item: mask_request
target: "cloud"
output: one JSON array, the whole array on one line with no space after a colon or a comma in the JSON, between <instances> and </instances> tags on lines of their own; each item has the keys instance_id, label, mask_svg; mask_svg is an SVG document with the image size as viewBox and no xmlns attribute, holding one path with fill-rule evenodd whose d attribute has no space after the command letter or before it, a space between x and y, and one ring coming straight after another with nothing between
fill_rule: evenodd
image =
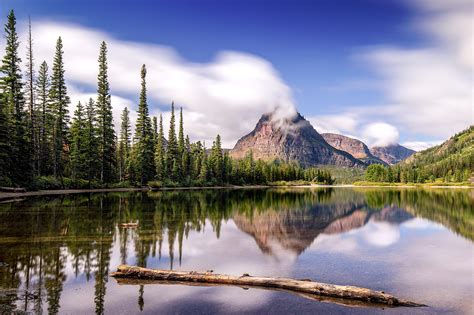
<instances>
[{"instance_id":1,"label":"cloud","mask_svg":"<svg viewBox=\"0 0 474 315\"><path fill-rule=\"evenodd\" d=\"M370 222L363 231L363 236L366 241L370 244L379 247L384 247L392 245L398 242L400 238L400 233L399 226L395 225L385 222L380 222L376 223L374 222Z\"/></svg>"},{"instance_id":2,"label":"cloud","mask_svg":"<svg viewBox=\"0 0 474 315\"><path fill-rule=\"evenodd\" d=\"M474 13L471 1L430 1L420 0L415 2L417 10L421 10L422 18L416 21L413 25L414 30L424 35L430 44L417 48L386 47L377 47L369 48L364 55L365 60L369 62L380 78L382 83L382 88L389 102L374 111L383 111L388 118L400 128L404 128L413 134L417 133L437 137L446 138L463 129L473 123L473 81L472 72L474 68L473 41L473 29Z\"/></svg>"},{"instance_id":3,"label":"cloud","mask_svg":"<svg viewBox=\"0 0 474 315\"><path fill-rule=\"evenodd\" d=\"M338 115L325 115L309 117L309 120L318 132L323 133L333 133L342 134L352 138L359 139L369 146L386 146L397 143L399 139L399 130L394 126L385 122L371 122L357 114L351 113L342 113Z\"/></svg>"},{"instance_id":4,"label":"cloud","mask_svg":"<svg viewBox=\"0 0 474 315\"><path fill-rule=\"evenodd\" d=\"M375 73L375 79L343 82L331 89L346 91L363 88L381 89L386 99L381 103L364 106L351 106L350 112L337 113L333 115L313 116L311 120L318 131L339 133L379 144L395 141L399 132L394 129L402 130L402 137L406 145L417 150L423 149L439 143L438 139L446 139L474 123L474 87L472 74L474 69L474 34L473 29L474 11L471 0L444 1L440 0L417 0L406 3L418 13L418 18L411 23L409 30L422 36L424 40L422 45L416 47L378 46L366 47L355 59L370 67ZM377 127L374 122L381 122L393 126L384 128ZM416 141L420 136L430 141Z\"/></svg>"},{"instance_id":5,"label":"cloud","mask_svg":"<svg viewBox=\"0 0 474 315\"><path fill-rule=\"evenodd\" d=\"M421 151L427 149L436 145L438 145L444 141L442 140L439 140L435 141L413 141L403 142L402 145L413 150L417 151Z\"/></svg>"},{"instance_id":6,"label":"cloud","mask_svg":"<svg viewBox=\"0 0 474 315\"><path fill-rule=\"evenodd\" d=\"M366 126L362 132L363 137L366 141L366 144L371 147L379 146L382 147L398 143L399 137L399 133L396 127L386 123L382 122L375 122L377 123L372 123Z\"/></svg>"},{"instance_id":7,"label":"cloud","mask_svg":"<svg viewBox=\"0 0 474 315\"><path fill-rule=\"evenodd\" d=\"M124 106L132 107L131 111L136 110L140 86L140 68L143 63L147 65L147 82L148 100L151 114L157 115L174 100L177 107L184 107L185 129L194 141L199 139L211 141L219 131L226 147L233 146L235 140L251 130L261 114L277 108L280 116L296 112L291 90L280 77L270 62L254 55L233 51L219 51L213 60L205 63L196 63L182 58L173 48L147 43L130 42L117 39L106 33L79 25L42 21L33 21L34 54L37 65L45 59L51 66L56 40L60 35L63 40L66 77L73 101L86 100L96 92L98 65L97 59L101 41L107 41L108 53L109 76L116 129L120 124L119 116ZM26 26L20 28L21 47L24 51L26 41ZM22 50L21 55L26 55Z\"/></svg>"},{"instance_id":8,"label":"cloud","mask_svg":"<svg viewBox=\"0 0 474 315\"><path fill-rule=\"evenodd\" d=\"M308 117L308 119L319 133L330 133L347 134L352 134L357 132L358 120L355 115L342 113L339 115L324 115L314 116Z\"/></svg>"}]
</instances>

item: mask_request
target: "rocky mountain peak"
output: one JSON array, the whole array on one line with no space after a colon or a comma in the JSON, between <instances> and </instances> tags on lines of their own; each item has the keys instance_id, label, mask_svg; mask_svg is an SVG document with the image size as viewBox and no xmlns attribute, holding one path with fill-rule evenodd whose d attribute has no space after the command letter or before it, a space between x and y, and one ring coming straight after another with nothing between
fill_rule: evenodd
<instances>
[{"instance_id":1,"label":"rocky mountain peak","mask_svg":"<svg viewBox=\"0 0 474 315\"><path fill-rule=\"evenodd\" d=\"M321 165L358 166L363 167L364 163L345 152L336 149L329 145L324 139L302 115L298 113L291 117L279 117L272 113L263 114L254 129L250 133L238 140L234 148L230 152L231 156L235 158L244 158L251 150L253 155L256 159L270 160L279 159L287 162L292 161L296 161L303 165Z\"/></svg>"},{"instance_id":2,"label":"rocky mountain peak","mask_svg":"<svg viewBox=\"0 0 474 315\"><path fill-rule=\"evenodd\" d=\"M399 144L396 144L383 147L374 147L370 148L370 152L375 156L387 163L387 164L392 165L398 163L416 153L416 151L407 148Z\"/></svg>"},{"instance_id":3,"label":"rocky mountain peak","mask_svg":"<svg viewBox=\"0 0 474 315\"><path fill-rule=\"evenodd\" d=\"M361 141L353 138L338 134L330 133L325 133L320 135L325 139L325 141L329 144L335 148L346 152L350 154L356 158L361 160L368 164L378 163L379 164L385 164L387 163L378 158L373 155L370 151L367 145Z\"/></svg>"}]
</instances>

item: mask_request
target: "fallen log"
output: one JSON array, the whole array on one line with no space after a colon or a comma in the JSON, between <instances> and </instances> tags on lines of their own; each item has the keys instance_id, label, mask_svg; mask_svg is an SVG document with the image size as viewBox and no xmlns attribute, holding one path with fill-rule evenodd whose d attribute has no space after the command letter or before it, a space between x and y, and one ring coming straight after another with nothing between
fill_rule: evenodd
<instances>
[{"instance_id":1,"label":"fallen log","mask_svg":"<svg viewBox=\"0 0 474 315\"><path fill-rule=\"evenodd\" d=\"M196 284L200 284L233 285L245 287L260 287L274 289L278 289L303 294L307 296L317 296L358 301L394 307L399 306L415 307L426 306L426 305L400 299L386 293L353 286L334 285L312 281L307 279L299 280L284 278L256 277L245 274L241 276L236 276L221 274L215 274L211 271L205 272L150 269L126 265L120 265L117 270L110 275L116 279L152 280L160 280L169 283L175 282L181 284L186 282Z\"/></svg>"}]
</instances>

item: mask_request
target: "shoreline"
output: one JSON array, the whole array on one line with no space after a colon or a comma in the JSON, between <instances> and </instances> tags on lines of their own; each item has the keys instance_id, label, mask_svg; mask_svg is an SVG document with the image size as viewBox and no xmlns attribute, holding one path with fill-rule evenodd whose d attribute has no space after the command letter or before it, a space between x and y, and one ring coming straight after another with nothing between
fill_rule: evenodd
<instances>
[{"instance_id":1,"label":"shoreline","mask_svg":"<svg viewBox=\"0 0 474 315\"><path fill-rule=\"evenodd\" d=\"M280 186L260 185L238 186L217 186L195 187L164 187L156 189L150 189L149 187L111 188L81 189L69 189L47 190L20 192L0 192L0 201L11 200L27 197L43 196L62 195L92 193L117 192L144 191L181 191L191 190L232 189L253 189L276 188L431 188L454 189L474 189L474 186L451 186L439 185L435 186L431 185L394 185L390 186L384 185L355 185L351 184L329 185L321 185L313 184L311 185L284 185Z\"/></svg>"}]
</instances>

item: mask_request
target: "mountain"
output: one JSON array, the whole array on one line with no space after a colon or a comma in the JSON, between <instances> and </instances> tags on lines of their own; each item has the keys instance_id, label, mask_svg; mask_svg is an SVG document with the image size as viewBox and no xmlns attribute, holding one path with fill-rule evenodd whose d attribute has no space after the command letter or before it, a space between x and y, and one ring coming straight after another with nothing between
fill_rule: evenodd
<instances>
[{"instance_id":1,"label":"mountain","mask_svg":"<svg viewBox=\"0 0 474 315\"><path fill-rule=\"evenodd\" d=\"M298 256L308 248L320 234L341 234L365 226L370 220L397 225L413 218L411 214L395 206L388 206L379 210L371 210L363 204L319 204L297 209L289 209L278 211L270 211L254 214L251 219L245 215L233 215L233 220L238 229L253 237L260 250L264 253L273 256Z\"/></svg>"},{"instance_id":2,"label":"mountain","mask_svg":"<svg viewBox=\"0 0 474 315\"><path fill-rule=\"evenodd\" d=\"M267 160L279 159L285 161L297 161L303 165L332 165L352 167L365 167L364 163L350 155L349 153L335 149L327 143L324 139L303 116L298 113L292 118L278 119L274 117L275 113L263 114L252 132L238 140L234 148L230 151L230 155L234 158L244 158L251 150L254 158L258 159Z\"/></svg>"},{"instance_id":3,"label":"mountain","mask_svg":"<svg viewBox=\"0 0 474 315\"><path fill-rule=\"evenodd\" d=\"M414 154L416 151L407 148L399 144L394 144L396 145L391 145L383 147L374 147L370 148L370 152L376 157L380 159L390 165L396 164Z\"/></svg>"},{"instance_id":4,"label":"mountain","mask_svg":"<svg viewBox=\"0 0 474 315\"><path fill-rule=\"evenodd\" d=\"M366 144L359 140L345 136L337 134L331 133L324 133L320 135L326 140L326 142L333 147L339 150L344 151L350 154L354 157L363 161L368 164L374 164L374 163L387 165L387 163L372 154Z\"/></svg>"},{"instance_id":5,"label":"mountain","mask_svg":"<svg viewBox=\"0 0 474 315\"><path fill-rule=\"evenodd\" d=\"M314 239L320 234L325 232L325 230L330 224L339 219L349 216L355 211L363 206L363 203L359 204L318 204L294 209L282 209L278 211L269 211L260 213L256 213L250 218L245 215L236 215L232 218L238 229L252 236L263 253L276 256L282 249L284 253L298 256L313 243ZM359 227L366 223L362 223L356 222L349 223L344 226L344 231L349 230L355 225Z\"/></svg>"},{"instance_id":6,"label":"mountain","mask_svg":"<svg viewBox=\"0 0 474 315\"><path fill-rule=\"evenodd\" d=\"M443 178L447 181L468 181L474 172L474 126L470 126L469 128L457 134L441 144L414 154L400 164L403 169L416 169L421 174L427 174L436 178Z\"/></svg>"}]
</instances>

